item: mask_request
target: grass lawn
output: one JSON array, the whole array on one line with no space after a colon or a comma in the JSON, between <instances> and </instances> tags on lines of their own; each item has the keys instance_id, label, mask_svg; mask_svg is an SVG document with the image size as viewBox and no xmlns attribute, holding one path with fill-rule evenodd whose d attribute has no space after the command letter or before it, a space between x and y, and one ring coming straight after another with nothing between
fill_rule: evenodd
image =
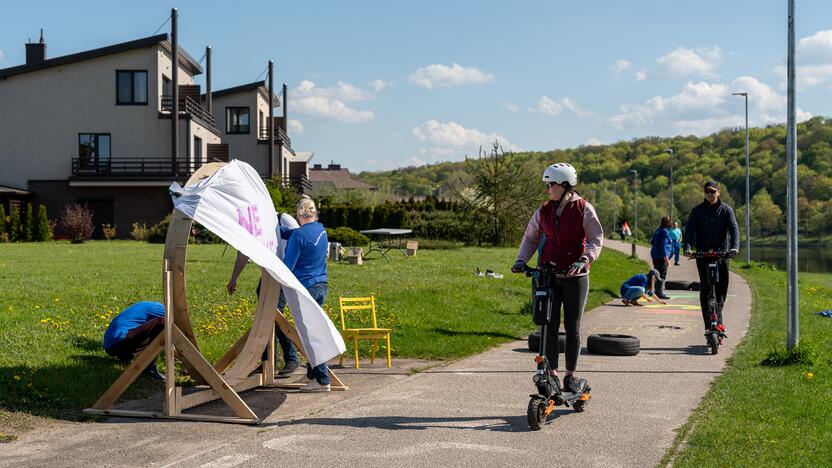
<instances>
[{"instance_id":1,"label":"grass lawn","mask_svg":"<svg viewBox=\"0 0 832 468\"><path fill-rule=\"evenodd\" d=\"M0 314L0 429L23 425L24 414L70 419L82 419L80 409L92 404L120 373L122 367L102 350L102 335L112 317L129 304L141 300L161 300L161 262L163 246L129 241L99 241L76 245L60 242L40 244L0 244L0 284L4 284ZM512 275L508 272L516 254L516 248L467 248L450 250L420 250L416 257L408 259L391 251L391 261L373 259L363 265L331 264L327 307L337 310L337 297L375 294L380 302L380 319L393 327L392 345L394 356L436 359L451 359L478 353L495 345L522 337L534 328L526 312L530 294L530 281L521 275ZM223 255L223 245L190 245L187 267L190 312L199 345L210 360L217 360L250 324L255 305L254 291L259 273L253 265L249 265L238 282L238 294L230 296L224 291L236 252L231 248ZM600 305L616 295L620 281L645 268L642 263L607 249L593 269L588 309ZM472 274L477 267L504 273L504 279L476 277ZM140 395L151 386L142 378L129 389L128 397Z\"/></svg>"},{"instance_id":2,"label":"grass lawn","mask_svg":"<svg viewBox=\"0 0 832 468\"><path fill-rule=\"evenodd\" d=\"M716 381L702 403L677 438L677 446L668 453L666 460L673 456L673 465L694 467L707 466L829 466L832 461L832 448L827 437L832 433L832 333L832 320L815 315L817 311L832 308L832 274L800 274L799 286L800 338L803 343L811 343L817 356L813 365L800 364L778 367L760 365L772 349L784 346L786 337L786 272L755 268L751 269L735 268L750 282L754 298L750 328L725 371Z\"/></svg>"}]
</instances>

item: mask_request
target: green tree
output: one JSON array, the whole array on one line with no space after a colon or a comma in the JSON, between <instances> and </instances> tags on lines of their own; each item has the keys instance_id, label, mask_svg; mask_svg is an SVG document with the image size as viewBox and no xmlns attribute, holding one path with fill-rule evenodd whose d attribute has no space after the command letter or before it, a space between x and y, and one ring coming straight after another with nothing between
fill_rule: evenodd
<instances>
[{"instance_id":1,"label":"green tree","mask_svg":"<svg viewBox=\"0 0 832 468\"><path fill-rule=\"evenodd\" d=\"M2 204L0 204L0 242L2 242L3 236L5 233L8 238L8 230L7 232L8 225L8 221L5 212L5 206Z\"/></svg>"},{"instance_id":2,"label":"green tree","mask_svg":"<svg viewBox=\"0 0 832 468\"><path fill-rule=\"evenodd\" d=\"M752 229L761 235L765 236L780 232L782 229L783 217L782 210L773 201L767 190L763 188L752 197L751 204L751 215Z\"/></svg>"},{"instance_id":3,"label":"green tree","mask_svg":"<svg viewBox=\"0 0 832 468\"><path fill-rule=\"evenodd\" d=\"M8 227L9 239L12 242L21 242L21 228L20 230L21 223L19 211L12 208Z\"/></svg>"},{"instance_id":4,"label":"green tree","mask_svg":"<svg viewBox=\"0 0 832 468\"><path fill-rule=\"evenodd\" d=\"M35 233L36 227L36 221L34 216L33 209L31 203L27 203L25 223L25 226L23 234L24 239L26 242L30 242L34 240Z\"/></svg>"},{"instance_id":5,"label":"green tree","mask_svg":"<svg viewBox=\"0 0 832 468\"><path fill-rule=\"evenodd\" d=\"M47 241L50 239L49 226L49 221L47 215L47 210L45 205L41 204L38 210L38 216L34 239L33 240L41 242Z\"/></svg>"}]
</instances>

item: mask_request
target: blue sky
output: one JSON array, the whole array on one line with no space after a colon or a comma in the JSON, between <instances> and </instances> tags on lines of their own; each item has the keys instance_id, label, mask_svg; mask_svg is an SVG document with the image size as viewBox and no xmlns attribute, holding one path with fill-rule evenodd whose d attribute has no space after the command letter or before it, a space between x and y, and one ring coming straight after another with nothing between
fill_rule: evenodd
<instances>
[{"instance_id":1,"label":"blue sky","mask_svg":"<svg viewBox=\"0 0 832 468\"><path fill-rule=\"evenodd\" d=\"M24 63L24 43L44 28L50 58L152 35L175 5L179 10L181 43L192 56L200 58L206 45L212 45L215 89L251 82L259 77L269 58L276 60L276 82L289 85L290 134L295 150L316 152L314 163L338 162L355 172L462 159L495 138L515 150L549 150L653 135L706 134L724 127L743 125L743 101L730 92L748 91L751 126L785 121L786 0L633 1L439 1L401 2L345 1L135 2L4 2L0 31L0 68ZM798 46L799 116L832 115L832 4L827 0L798 0L796 19Z\"/></svg>"}]
</instances>

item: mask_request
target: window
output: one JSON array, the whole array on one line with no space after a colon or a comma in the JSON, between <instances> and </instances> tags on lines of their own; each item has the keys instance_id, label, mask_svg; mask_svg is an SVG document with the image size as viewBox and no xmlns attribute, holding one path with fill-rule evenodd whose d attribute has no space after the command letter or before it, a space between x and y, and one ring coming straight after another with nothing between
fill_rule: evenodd
<instances>
[{"instance_id":1,"label":"window","mask_svg":"<svg viewBox=\"0 0 832 468\"><path fill-rule=\"evenodd\" d=\"M260 132L261 136L263 133L263 129L267 129L265 130L268 131L268 126L266 121L265 120L264 114L262 110L259 110L259 124Z\"/></svg>"},{"instance_id":2,"label":"window","mask_svg":"<svg viewBox=\"0 0 832 468\"><path fill-rule=\"evenodd\" d=\"M79 157L81 166L93 166L95 167L108 164L111 156L111 138L110 134L81 133L79 136Z\"/></svg>"},{"instance_id":3,"label":"window","mask_svg":"<svg viewBox=\"0 0 832 468\"><path fill-rule=\"evenodd\" d=\"M250 132L249 115L250 109L247 107L226 107L226 134L249 134Z\"/></svg>"},{"instance_id":4,"label":"window","mask_svg":"<svg viewBox=\"0 0 832 468\"><path fill-rule=\"evenodd\" d=\"M148 102L148 93L147 70L116 70L117 80L117 105L146 105Z\"/></svg>"},{"instance_id":5,"label":"window","mask_svg":"<svg viewBox=\"0 0 832 468\"><path fill-rule=\"evenodd\" d=\"M171 85L172 81L167 77L163 75L162 77L163 81L162 86L162 96L172 96L172 89Z\"/></svg>"},{"instance_id":6,"label":"window","mask_svg":"<svg viewBox=\"0 0 832 468\"><path fill-rule=\"evenodd\" d=\"M194 136L193 141L193 146L194 150L193 153L194 157L193 160L197 162L202 162L202 139L198 137Z\"/></svg>"}]
</instances>

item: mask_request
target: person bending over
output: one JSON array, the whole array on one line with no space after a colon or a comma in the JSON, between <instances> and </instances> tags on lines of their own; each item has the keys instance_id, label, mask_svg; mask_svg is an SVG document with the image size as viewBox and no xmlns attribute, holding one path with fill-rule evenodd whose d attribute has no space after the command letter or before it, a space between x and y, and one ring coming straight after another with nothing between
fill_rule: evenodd
<instances>
[{"instance_id":1,"label":"person bending over","mask_svg":"<svg viewBox=\"0 0 832 468\"><path fill-rule=\"evenodd\" d=\"M655 297L654 292L657 279L660 275L659 271L655 269L651 269L645 274L638 274L633 276L624 282L620 288L620 294L625 305L631 305L636 306L640 305L637 300L645 296L649 301L651 297ZM666 303L657 297L656 299L663 304Z\"/></svg>"},{"instance_id":2,"label":"person bending over","mask_svg":"<svg viewBox=\"0 0 832 468\"><path fill-rule=\"evenodd\" d=\"M164 305L158 302L143 301L135 303L122 311L112 320L104 334L104 348L106 353L117 358L124 364L128 364L150 344L165 328L164 320L165 314ZM145 375L157 380L165 380L158 371L154 360L144 371Z\"/></svg>"}]
</instances>

